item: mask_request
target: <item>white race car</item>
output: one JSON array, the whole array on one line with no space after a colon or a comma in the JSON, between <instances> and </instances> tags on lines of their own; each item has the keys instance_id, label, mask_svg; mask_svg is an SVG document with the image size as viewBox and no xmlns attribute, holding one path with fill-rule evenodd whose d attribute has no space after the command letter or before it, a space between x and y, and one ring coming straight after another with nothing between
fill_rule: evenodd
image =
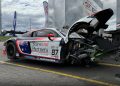
<instances>
[{"instance_id":1,"label":"white race car","mask_svg":"<svg viewBox=\"0 0 120 86\"><path fill-rule=\"evenodd\" d=\"M98 46L101 44L95 39L102 39L97 35L93 34L93 33L98 31L101 27L102 28L106 29L108 25L106 25L106 22L110 19L113 14L113 11L110 9L105 9L91 16L86 17L79 20L72 25L68 30L66 34L64 34L53 28L47 28L30 32L27 33L23 35L23 37L12 38L6 41L4 44L6 48L7 55L9 59L25 58L29 59L46 61L60 63L83 63L88 64L91 62L93 62L96 57L97 56L104 52L105 49Z\"/></svg>"}]
</instances>

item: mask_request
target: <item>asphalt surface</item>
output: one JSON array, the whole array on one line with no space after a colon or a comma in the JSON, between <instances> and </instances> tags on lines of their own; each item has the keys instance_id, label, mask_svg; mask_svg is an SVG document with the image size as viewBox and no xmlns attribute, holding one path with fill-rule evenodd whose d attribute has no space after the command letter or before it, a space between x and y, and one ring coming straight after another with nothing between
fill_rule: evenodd
<instances>
[{"instance_id":1,"label":"asphalt surface","mask_svg":"<svg viewBox=\"0 0 120 86\"><path fill-rule=\"evenodd\" d=\"M115 55L108 56L105 58L101 59L99 64L91 67L86 67L79 65L63 65L52 63L36 61L26 60L18 60L13 62L13 61L8 60L6 56L2 55L3 43L0 43L0 53L1 51L0 58L0 86L38 86L111 86L120 86L120 62L118 59L117 63L114 59L114 57Z\"/></svg>"}]
</instances>

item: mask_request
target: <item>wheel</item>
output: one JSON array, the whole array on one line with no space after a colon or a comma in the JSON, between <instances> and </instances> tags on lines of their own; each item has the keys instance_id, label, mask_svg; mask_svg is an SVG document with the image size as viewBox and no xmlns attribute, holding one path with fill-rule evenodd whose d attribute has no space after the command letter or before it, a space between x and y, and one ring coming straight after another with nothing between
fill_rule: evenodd
<instances>
[{"instance_id":1,"label":"wheel","mask_svg":"<svg viewBox=\"0 0 120 86\"><path fill-rule=\"evenodd\" d=\"M16 47L15 43L11 42L9 42L6 47L6 50L8 59L12 59L10 60L16 59Z\"/></svg>"}]
</instances>

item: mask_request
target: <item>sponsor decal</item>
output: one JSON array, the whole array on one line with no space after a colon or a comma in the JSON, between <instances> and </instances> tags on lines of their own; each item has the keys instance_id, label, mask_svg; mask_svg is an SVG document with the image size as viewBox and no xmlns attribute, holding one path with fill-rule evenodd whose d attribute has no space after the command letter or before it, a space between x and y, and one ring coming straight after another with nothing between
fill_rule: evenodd
<instances>
[{"instance_id":1,"label":"sponsor decal","mask_svg":"<svg viewBox=\"0 0 120 86\"><path fill-rule=\"evenodd\" d=\"M48 47L48 42L30 42L31 46L31 54L36 55L38 55L42 53L42 54L47 55L48 55L48 50L47 45Z\"/></svg>"},{"instance_id":2,"label":"sponsor decal","mask_svg":"<svg viewBox=\"0 0 120 86\"><path fill-rule=\"evenodd\" d=\"M48 53L48 49L46 48L33 47L32 50L32 52L36 52L43 53Z\"/></svg>"},{"instance_id":3,"label":"sponsor decal","mask_svg":"<svg viewBox=\"0 0 120 86\"><path fill-rule=\"evenodd\" d=\"M48 42L38 42L32 41L31 44L32 42L33 46L48 46Z\"/></svg>"},{"instance_id":4,"label":"sponsor decal","mask_svg":"<svg viewBox=\"0 0 120 86\"><path fill-rule=\"evenodd\" d=\"M17 47L19 52L26 55L30 55L34 57L31 58L38 57L40 57L52 59L60 59L60 56L61 46L58 45L60 45L59 41L53 41L55 42L47 41L25 41L21 40L23 41L16 41Z\"/></svg>"},{"instance_id":5,"label":"sponsor decal","mask_svg":"<svg viewBox=\"0 0 120 86\"><path fill-rule=\"evenodd\" d=\"M35 41L31 41L30 43L31 51L31 55L39 56L51 58L56 59L60 59L60 49L61 49L59 45L59 42L43 42Z\"/></svg>"}]
</instances>

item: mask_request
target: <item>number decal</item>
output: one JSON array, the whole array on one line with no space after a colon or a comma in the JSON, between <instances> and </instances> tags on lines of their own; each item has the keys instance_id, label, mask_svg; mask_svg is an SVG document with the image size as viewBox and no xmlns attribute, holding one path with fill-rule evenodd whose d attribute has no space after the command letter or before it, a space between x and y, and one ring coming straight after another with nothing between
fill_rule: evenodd
<instances>
[{"instance_id":1,"label":"number decal","mask_svg":"<svg viewBox=\"0 0 120 86\"><path fill-rule=\"evenodd\" d=\"M58 49L52 49L52 55L57 55L58 53Z\"/></svg>"}]
</instances>

